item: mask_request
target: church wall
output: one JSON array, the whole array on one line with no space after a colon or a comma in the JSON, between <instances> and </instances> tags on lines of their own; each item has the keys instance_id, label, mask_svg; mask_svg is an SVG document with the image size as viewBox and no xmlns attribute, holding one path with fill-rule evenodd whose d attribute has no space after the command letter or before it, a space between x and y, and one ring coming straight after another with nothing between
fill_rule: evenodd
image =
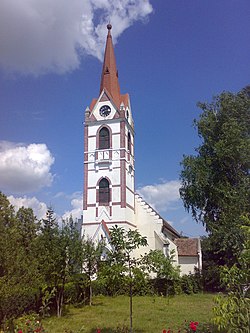
<instances>
[{"instance_id":1,"label":"church wall","mask_svg":"<svg viewBox=\"0 0 250 333\"><path fill-rule=\"evenodd\" d=\"M136 216L135 218L137 227L142 236L146 236L148 243L148 247L142 248L139 250L140 254L147 252L151 249L156 249L164 251L163 247L163 243L158 240L155 236L155 232L163 238L165 238L162 233L162 228L163 222L157 213L152 210L150 206L149 206L141 199L136 195L135 206ZM170 233L165 236L167 236L166 240L169 244L168 251L175 250L175 263L178 264L177 248L172 239L172 235Z\"/></svg>"},{"instance_id":2,"label":"church wall","mask_svg":"<svg viewBox=\"0 0 250 333\"><path fill-rule=\"evenodd\" d=\"M88 196L87 200L88 204L95 204L96 202L96 189L89 189L88 192Z\"/></svg>"},{"instance_id":3,"label":"church wall","mask_svg":"<svg viewBox=\"0 0 250 333\"><path fill-rule=\"evenodd\" d=\"M126 199L127 203L131 206L134 207L134 194L128 189L126 189Z\"/></svg>"},{"instance_id":4,"label":"church wall","mask_svg":"<svg viewBox=\"0 0 250 333\"><path fill-rule=\"evenodd\" d=\"M197 256L180 256L179 259L179 264L181 267L181 275L190 274L190 273L194 273L194 267L198 268L198 260Z\"/></svg>"},{"instance_id":5,"label":"church wall","mask_svg":"<svg viewBox=\"0 0 250 333\"><path fill-rule=\"evenodd\" d=\"M86 240L87 236L91 237L92 236L93 236L97 228L97 225L93 224L88 224L90 225L84 225L83 228L83 236L84 234Z\"/></svg>"},{"instance_id":6,"label":"church wall","mask_svg":"<svg viewBox=\"0 0 250 333\"><path fill-rule=\"evenodd\" d=\"M89 147L88 145L89 152L94 152L94 151L96 148L96 138L94 137L90 137L88 143Z\"/></svg>"},{"instance_id":7,"label":"church wall","mask_svg":"<svg viewBox=\"0 0 250 333\"><path fill-rule=\"evenodd\" d=\"M111 201L115 202L119 202L121 201L120 188L121 187L116 187L112 188L112 196L113 200Z\"/></svg>"}]
</instances>

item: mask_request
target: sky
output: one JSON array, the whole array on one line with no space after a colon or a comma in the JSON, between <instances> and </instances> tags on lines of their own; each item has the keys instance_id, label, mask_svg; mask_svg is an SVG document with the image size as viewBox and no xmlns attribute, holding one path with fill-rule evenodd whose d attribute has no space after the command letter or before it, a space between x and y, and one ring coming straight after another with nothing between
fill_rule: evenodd
<instances>
[{"instance_id":1,"label":"sky","mask_svg":"<svg viewBox=\"0 0 250 333\"><path fill-rule=\"evenodd\" d=\"M195 149L202 143L193 124L193 119L198 119L201 112L196 106L198 101L211 102L213 97L224 91L237 92L250 83L250 0L171 0L21 0L1 0L0 7L0 190L7 195L11 203L17 208L23 206L32 208L39 219L43 217L48 206L52 206L58 218L69 216L80 217L82 213L83 167L83 127L84 111L93 98L98 98L103 55L107 32L106 25L110 22L113 26L112 33L121 89L121 93L129 93L135 125L135 144L136 190L177 230L187 236L194 237L205 234L204 227L193 221L190 214L184 210L179 194L182 155L195 154Z\"/></svg>"}]
</instances>

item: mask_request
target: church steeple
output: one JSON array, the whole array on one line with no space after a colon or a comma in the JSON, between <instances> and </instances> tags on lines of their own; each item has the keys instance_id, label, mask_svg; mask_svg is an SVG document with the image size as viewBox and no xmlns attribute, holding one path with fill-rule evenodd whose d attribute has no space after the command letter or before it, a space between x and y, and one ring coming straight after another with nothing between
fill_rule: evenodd
<instances>
[{"instance_id":1,"label":"church steeple","mask_svg":"<svg viewBox=\"0 0 250 333\"><path fill-rule=\"evenodd\" d=\"M102 73L101 77L100 92L100 93L105 89L106 89L113 99L117 107L119 107L121 102L120 88L118 78L118 72L117 70L115 57L113 44L112 41L112 37L111 32L112 26L113 25L109 24L107 26L108 32L105 51L104 58Z\"/></svg>"}]
</instances>

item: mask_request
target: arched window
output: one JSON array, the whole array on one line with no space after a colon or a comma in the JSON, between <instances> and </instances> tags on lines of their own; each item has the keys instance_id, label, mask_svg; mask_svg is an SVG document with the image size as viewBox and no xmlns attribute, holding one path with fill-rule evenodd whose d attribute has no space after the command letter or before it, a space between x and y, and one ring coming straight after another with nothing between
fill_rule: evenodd
<instances>
[{"instance_id":1,"label":"arched window","mask_svg":"<svg viewBox=\"0 0 250 333\"><path fill-rule=\"evenodd\" d=\"M110 201L110 194L109 183L107 179L105 178L103 178L99 183L99 204L106 205L108 205Z\"/></svg>"},{"instance_id":2,"label":"arched window","mask_svg":"<svg viewBox=\"0 0 250 333\"><path fill-rule=\"evenodd\" d=\"M99 149L109 149L110 147L110 134L108 128L104 127L100 130L99 135Z\"/></svg>"},{"instance_id":3,"label":"arched window","mask_svg":"<svg viewBox=\"0 0 250 333\"><path fill-rule=\"evenodd\" d=\"M131 136L129 131L128 133L128 150L131 155Z\"/></svg>"}]
</instances>

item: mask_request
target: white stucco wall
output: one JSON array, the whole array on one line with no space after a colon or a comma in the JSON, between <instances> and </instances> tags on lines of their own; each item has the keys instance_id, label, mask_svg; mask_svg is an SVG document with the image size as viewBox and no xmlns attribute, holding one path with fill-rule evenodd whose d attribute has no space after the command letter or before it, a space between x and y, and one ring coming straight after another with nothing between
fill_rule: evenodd
<instances>
[{"instance_id":1,"label":"white stucco wall","mask_svg":"<svg viewBox=\"0 0 250 333\"><path fill-rule=\"evenodd\" d=\"M198 257L186 256L182 256L180 257L179 258L179 264L181 268L181 275L187 275L191 273L191 274L195 273L195 267L197 268L199 267L198 262Z\"/></svg>"}]
</instances>

